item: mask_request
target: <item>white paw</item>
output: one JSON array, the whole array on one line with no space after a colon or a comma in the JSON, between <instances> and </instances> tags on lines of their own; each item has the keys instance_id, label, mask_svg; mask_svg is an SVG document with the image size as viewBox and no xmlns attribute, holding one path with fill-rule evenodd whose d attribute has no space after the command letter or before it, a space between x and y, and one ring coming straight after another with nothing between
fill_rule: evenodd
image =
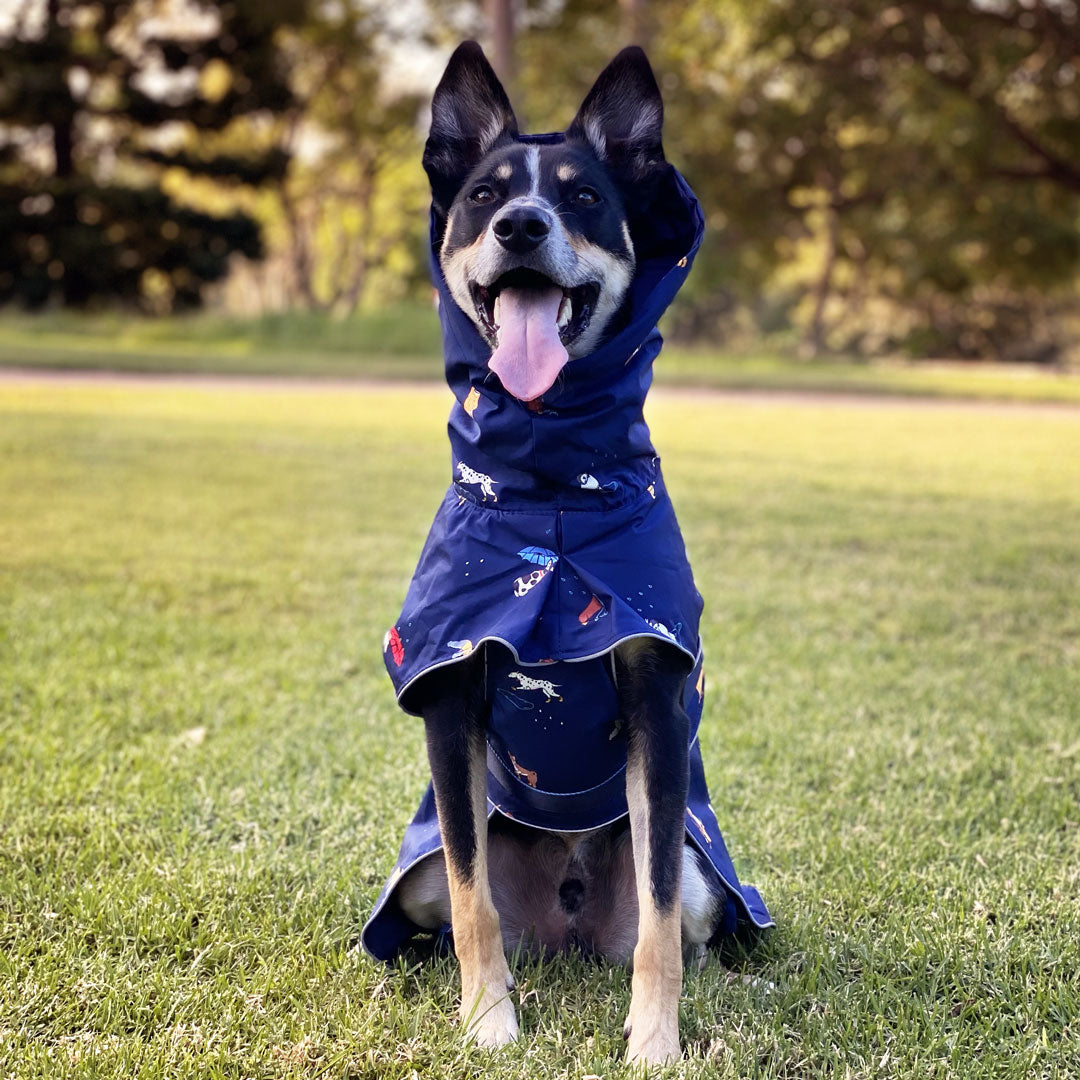
<instances>
[{"instance_id":1,"label":"white paw","mask_svg":"<svg viewBox=\"0 0 1080 1080\"><path fill-rule=\"evenodd\" d=\"M628 1041L627 1058L629 1062L650 1065L664 1065L678 1060L682 1057L678 1034L677 1022L664 1022L655 1016L651 1018L635 1014L632 1007L624 1028L624 1034Z\"/></svg>"},{"instance_id":2,"label":"white paw","mask_svg":"<svg viewBox=\"0 0 1080 1080\"><path fill-rule=\"evenodd\" d=\"M481 1047L492 1048L500 1047L516 1040L519 1030L515 1009L508 990L490 992L486 986L482 992L469 1000L463 1000L462 1017L467 1029L468 1036Z\"/></svg>"}]
</instances>

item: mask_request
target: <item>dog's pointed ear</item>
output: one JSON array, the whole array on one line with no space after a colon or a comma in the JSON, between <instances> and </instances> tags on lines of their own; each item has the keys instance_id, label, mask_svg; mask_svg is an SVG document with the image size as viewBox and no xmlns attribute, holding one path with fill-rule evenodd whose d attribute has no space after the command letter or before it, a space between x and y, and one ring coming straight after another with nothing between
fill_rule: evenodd
<instances>
[{"instance_id":1,"label":"dog's pointed ear","mask_svg":"<svg viewBox=\"0 0 1080 1080\"><path fill-rule=\"evenodd\" d=\"M619 52L600 75L586 97L566 134L568 139L577 139L586 142L615 175L617 179L639 184L667 167L662 145L663 105L658 85L646 55L641 48L632 45Z\"/></svg>"},{"instance_id":2,"label":"dog's pointed ear","mask_svg":"<svg viewBox=\"0 0 1080 1080\"><path fill-rule=\"evenodd\" d=\"M430 181L436 208L445 216L465 177L489 150L502 140L517 138L517 123L506 93L481 48L475 41L465 41L454 50L433 97L431 126L423 157L423 164Z\"/></svg>"}]
</instances>

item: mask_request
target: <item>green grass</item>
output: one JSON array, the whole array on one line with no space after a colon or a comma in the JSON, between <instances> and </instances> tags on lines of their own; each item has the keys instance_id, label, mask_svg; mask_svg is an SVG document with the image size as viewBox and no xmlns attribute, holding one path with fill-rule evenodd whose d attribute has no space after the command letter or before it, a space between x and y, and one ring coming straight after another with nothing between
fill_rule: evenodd
<instances>
[{"instance_id":1,"label":"green grass","mask_svg":"<svg viewBox=\"0 0 1080 1080\"><path fill-rule=\"evenodd\" d=\"M429 304L403 303L337 320L324 315L298 312L245 319L202 314L185 318L143 319L115 315L85 316L62 312L34 317L5 313L0 319L0 368L29 366L48 369L247 374L442 381L440 333L437 318ZM735 354L714 349L668 346L656 368L659 384L724 389L778 390L1019 401L1042 401L1080 404L1080 374L1017 365L833 360L801 361L779 354Z\"/></svg>"},{"instance_id":2,"label":"green grass","mask_svg":"<svg viewBox=\"0 0 1080 1080\"><path fill-rule=\"evenodd\" d=\"M427 776L419 723L395 711L380 652L447 476L443 389L264 390L16 385L0 385L0 1076L126 1078L621 1077L627 973L571 961L518 969L523 1039L495 1058L462 1045L453 1015L457 978L449 961L381 968L357 951L359 932ZM1080 414L906 405L731 402L670 395L655 397L649 412L707 608L703 628L710 684L701 738L715 806L743 878L760 885L780 925L752 952L686 975L680 1021L688 1057L667 1074L727 1078L1070 1078L1080 1074Z\"/></svg>"}]
</instances>

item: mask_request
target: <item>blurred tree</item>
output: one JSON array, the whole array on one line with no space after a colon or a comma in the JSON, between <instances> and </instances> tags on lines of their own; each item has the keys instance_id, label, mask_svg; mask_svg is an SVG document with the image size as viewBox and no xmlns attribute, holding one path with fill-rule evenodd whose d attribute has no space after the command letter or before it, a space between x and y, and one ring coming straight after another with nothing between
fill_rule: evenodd
<instances>
[{"instance_id":1,"label":"blurred tree","mask_svg":"<svg viewBox=\"0 0 1080 1080\"><path fill-rule=\"evenodd\" d=\"M54 299L75 306L106 300L145 304L155 309L197 306L203 286L224 276L232 252L256 258L262 249L256 221L240 211L216 214L185 205L162 189L165 179L212 177L215 182L257 184L282 178L288 158L274 145L238 156L228 153L227 139L236 120L268 119L292 104L276 45L280 28L302 18L306 0L26 0L0 40L0 236L0 299L38 308Z\"/></svg>"},{"instance_id":2,"label":"blurred tree","mask_svg":"<svg viewBox=\"0 0 1080 1080\"><path fill-rule=\"evenodd\" d=\"M1052 359L1068 336L1063 320L1076 310L1080 235L1080 21L1076 0L768 0L480 0L451 4L373 0L25 0L0 30L0 301L85 303L113 297L160 309L192 305L233 265L224 293L251 282L243 307L298 305L341 312L423 289L426 186L419 162L427 102L446 50L468 35L483 38L517 84L513 102L528 131L560 130L620 43L646 41L666 99L665 149L701 196L709 227L696 269L667 319L666 332L694 338L777 331L812 355L825 350ZM257 265L230 257L261 252L260 225L270 256Z\"/></svg>"},{"instance_id":3,"label":"blurred tree","mask_svg":"<svg viewBox=\"0 0 1080 1080\"><path fill-rule=\"evenodd\" d=\"M343 314L357 307L376 288L381 300L408 290L422 266L420 259L426 209L425 182L419 163L423 144L417 121L423 98L412 86L392 89L387 85L387 51L409 45L399 41L390 19L391 5L375 0L347 5L316 5L302 24L290 30L282 42L294 104L286 113L286 144L294 153L288 176L277 190L294 302Z\"/></svg>"},{"instance_id":4,"label":"blurred tree","mask_svg":"<svg viewBox=\"0 0 1080 1080\"><path fill-rule=\"evenodd\" d=\"M683 142L684 160L719 230L706 260L706 278L725 264L735 292L757 307L758 320L793 318L803 329L808 352L830 347L872 352L903 347L917 353L995 356L1013 359L1052 359L1058 350L1049 317L1074 302L1080 255L1080 20L1075 0L910 0L892 5L866 0L812 0L765 4L731 0L723 13L714 3L669 4L658 62L680 74L679 93L669 95L670 136Z\"/></svg>"},{"instance_id":5,"label":"blurred tree","mask_svg":"<svg viewBox=\"0 0 1080 1080\"><path fill-rule=\"evenodd\" d=\"M282 146L289 153L289 166L282 180L233 200L262 222L268 250L263 262L239 264L214 298L228 307L251 313L294 306L344 315L358 307L426 293L427 281L424 237L428 197L420 160L424 138L419 121L430 90L414 70L425 63L431 50L424 20L404 18L397 0L343 0L339 3L312 3L304 19L284 29L278 38L279 55L292 100L269 129L247 135ZM198 192L199 205L213 206L221 193L208 189ZM429 77L432 88L438 71L432 67Z\"/></svg>"}]
</instances>

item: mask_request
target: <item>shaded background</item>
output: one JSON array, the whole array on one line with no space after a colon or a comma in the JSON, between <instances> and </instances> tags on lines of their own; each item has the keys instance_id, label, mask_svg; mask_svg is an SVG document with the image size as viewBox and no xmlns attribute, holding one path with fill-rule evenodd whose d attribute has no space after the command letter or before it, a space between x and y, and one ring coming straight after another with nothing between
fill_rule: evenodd
<instances>
[{"instance_id":1,"label":"shaded background","mask_svg":"<svg viewBox=\"0 0 1080 1080\"><path fill-rule=\"evenodd\" d=\"M736 351L762 347L806 359L823 355L969 358L1063 366L1080 364L1080 14L1075 0L912 0L891 5L870 0L712 0L517 0L441 4L419 0L0 0L0 321L63 308L165 316L202 307L234 317L296 314L304 328L345 319L342 337L363 350L365 335L404 336L416 352L435 348L424 253L426 182L420 163L430 94L453 44L470 35L483 41L508 86L525 130L563 129L598 71L622 43L646 46L667 100L666 149L703 200L710 228L697 267L664 328L670 338Z\"/></svg>"}]
</instances>

